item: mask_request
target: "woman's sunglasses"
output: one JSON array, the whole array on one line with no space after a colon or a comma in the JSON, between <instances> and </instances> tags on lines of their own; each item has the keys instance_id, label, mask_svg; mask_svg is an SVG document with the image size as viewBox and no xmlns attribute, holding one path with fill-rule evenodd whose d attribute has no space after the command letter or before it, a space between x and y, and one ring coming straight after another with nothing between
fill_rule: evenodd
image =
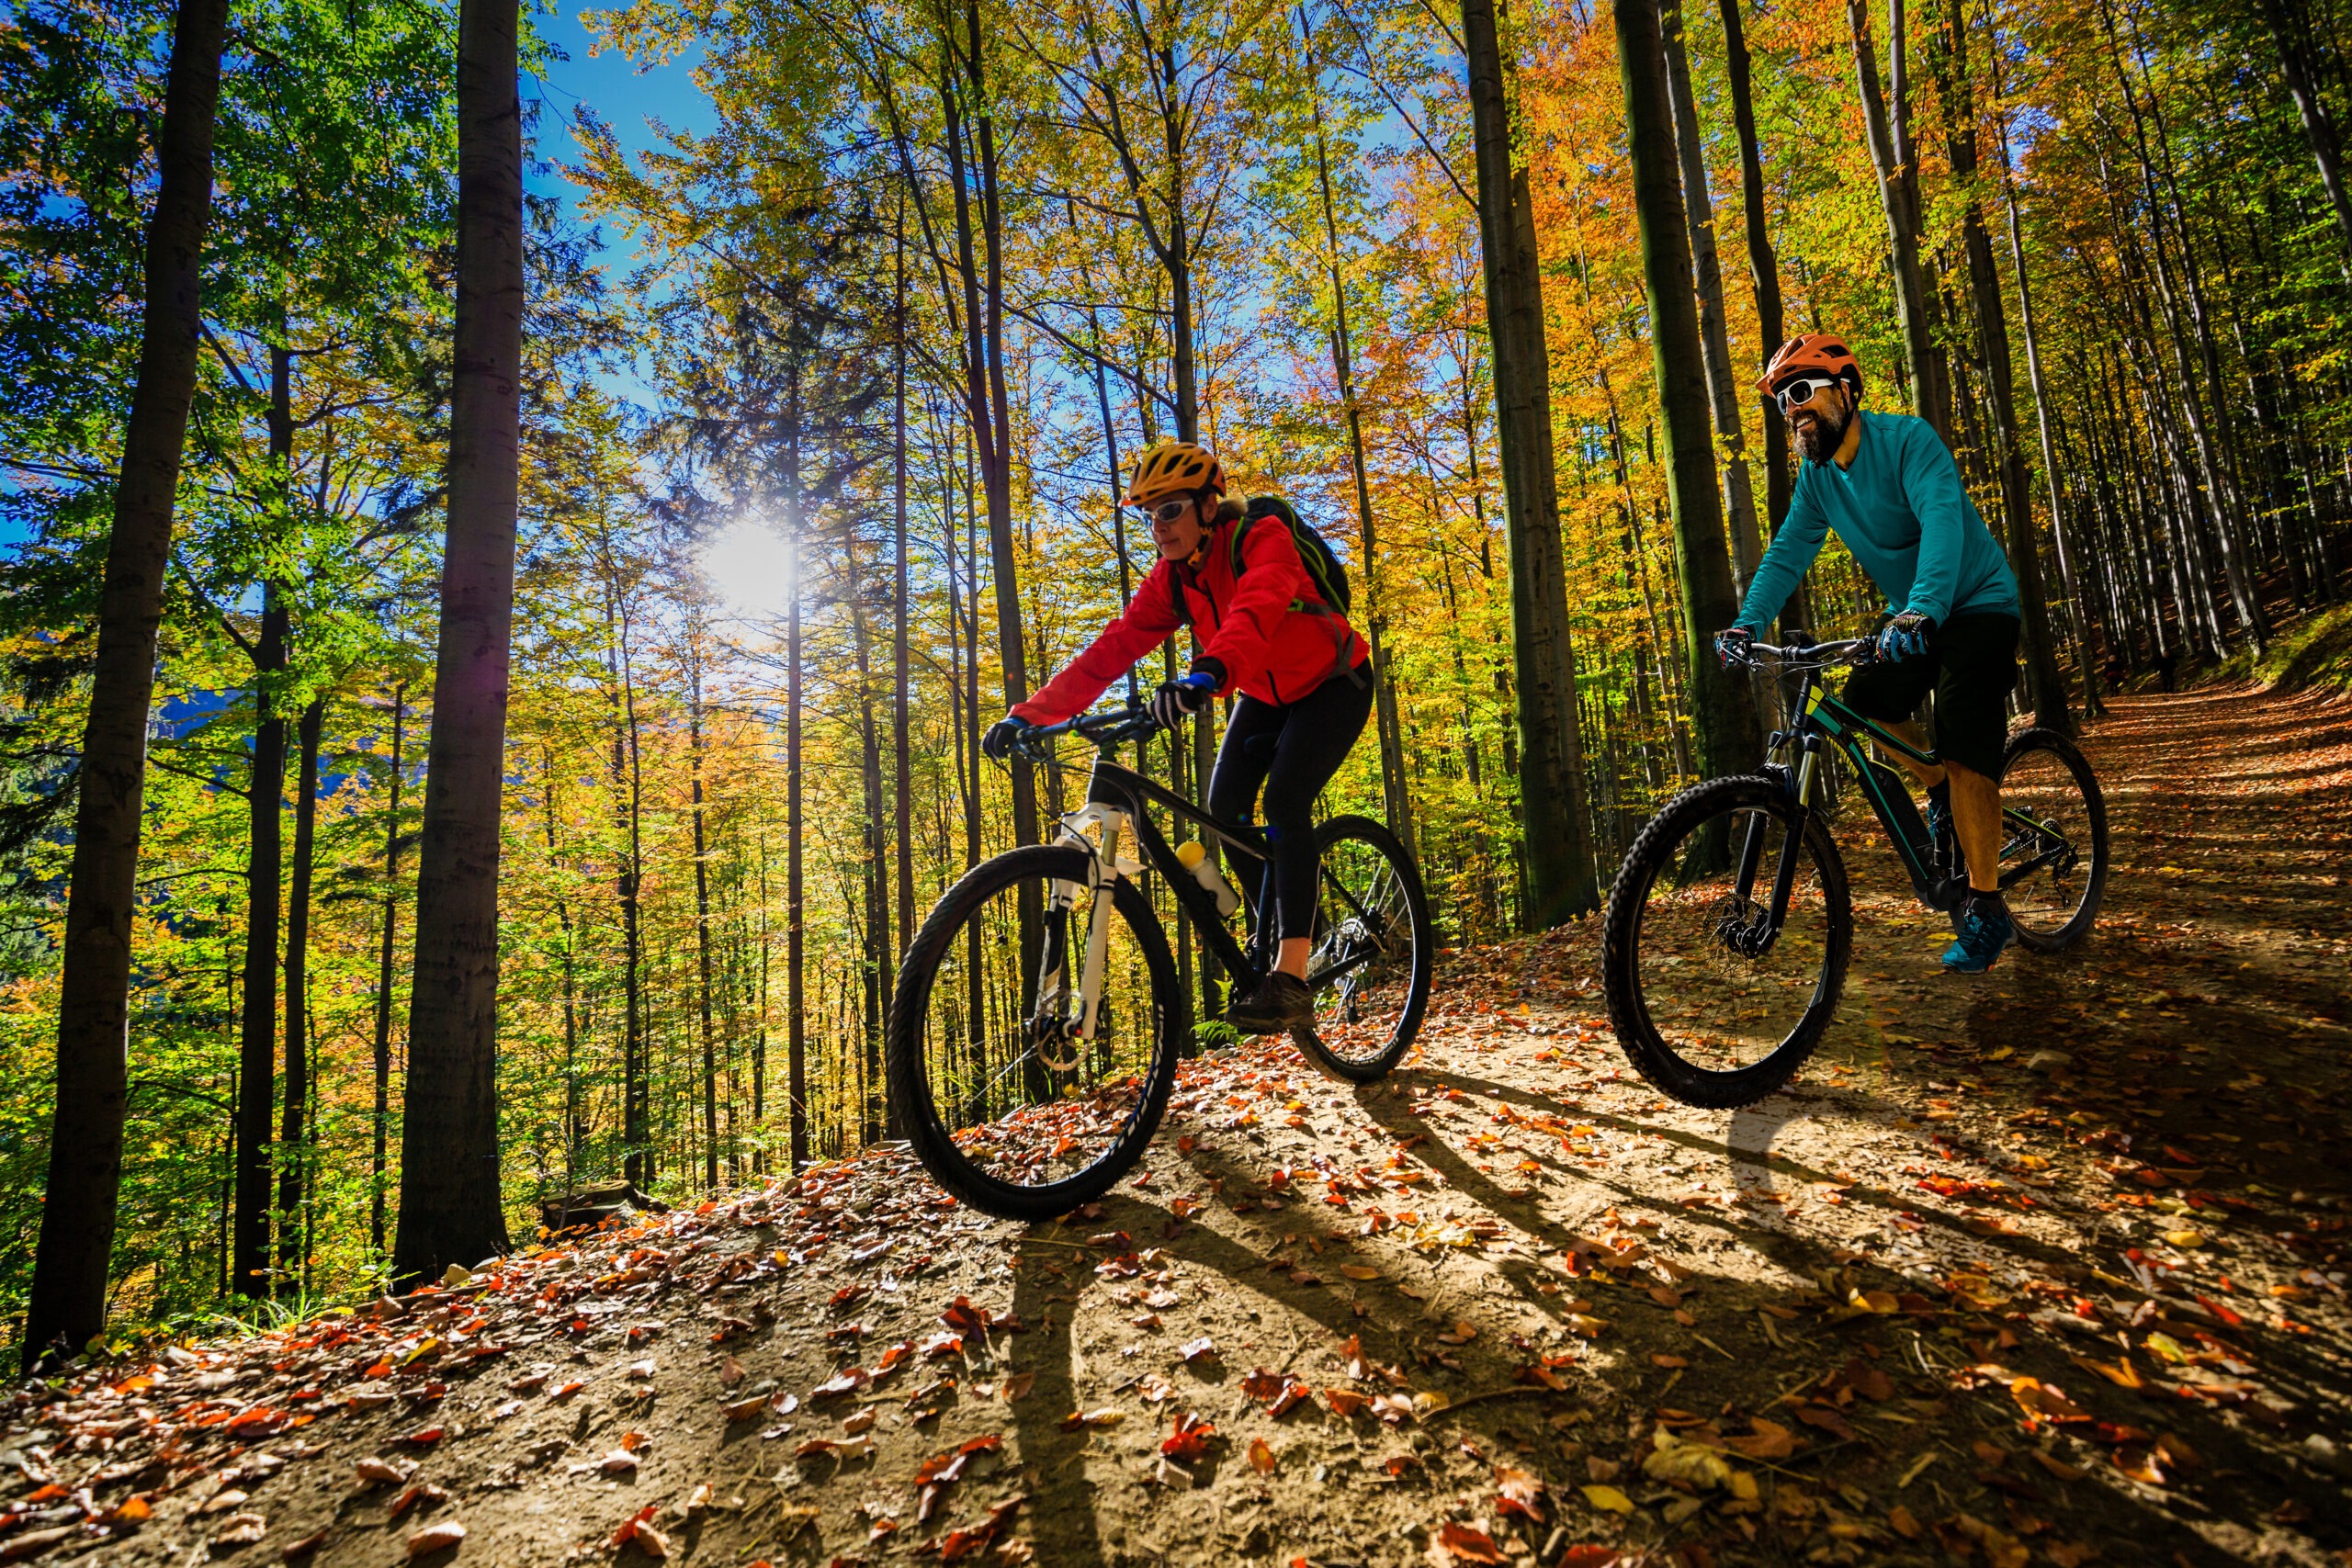
<instances>
[{"instance_id":1,"label":"woman's sunglasses","mask_svg":"<svg viewBox=\"0 0 2352 1568\"><path fill-rule=\"evenodd\" d=\"M1162 502L1154 506L1135 508L1155 525L1173 523L1191 510L1194 504L1194 499L1188 496Z\"/></svg>"},{"instance_id":2,"label":"woman's sunglasses","mask_svg":"<svg viewBox=\"0 0 2352 1568\"><path fill-rule=\"evenodd\" d=\"M1785 416L1796 408L1809 402L1823 390L1839 384L1840 378L1836 377L1799 377L1782 384L1774 393L1779 409Z\"/></svg>"}]
</instances>

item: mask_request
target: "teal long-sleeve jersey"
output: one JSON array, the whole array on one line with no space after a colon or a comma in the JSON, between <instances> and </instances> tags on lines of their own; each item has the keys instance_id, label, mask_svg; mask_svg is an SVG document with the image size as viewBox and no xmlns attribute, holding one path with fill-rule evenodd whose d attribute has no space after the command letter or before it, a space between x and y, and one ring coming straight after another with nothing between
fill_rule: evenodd
<instances>
[{"instance_id":1,"label":"teal long-sleeve jersey","mask_svg":"<svg viewBox=\"0 0 2352 1568\"><path fill-rule=\"evenodd\" d=\"M1952 457L1930 424L1916 417L1860 411L1861 434L1852 465L1804 462L1785 520L1758 566L1736 625L1755 633L1770 625L1833 530L1888 601L1891 613L1919 613L1943 625L1955 614L1980 612L2021 615L2018 584L2002 550L1968 497Z\"/></svg>"}]
</instances>

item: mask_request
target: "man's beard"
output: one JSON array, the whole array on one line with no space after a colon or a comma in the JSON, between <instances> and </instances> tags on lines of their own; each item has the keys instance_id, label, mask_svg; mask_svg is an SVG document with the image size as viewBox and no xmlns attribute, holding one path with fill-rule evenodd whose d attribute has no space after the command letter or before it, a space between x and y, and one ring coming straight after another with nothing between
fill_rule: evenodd
<instances>
[{"instance_id":1,"label":"man's beard","mask_svg":"<svg viewBox=\"0 0 2352 1568\"><path fill-rule=\"evenodd\" d=\"M1849 407L1833 426L1818 413L1809 415L1796 426L1794 433L1801 454L1806 459L1818 464L1829 461L1841 445L1854 414Z\"/></svg>"}]
</instances>

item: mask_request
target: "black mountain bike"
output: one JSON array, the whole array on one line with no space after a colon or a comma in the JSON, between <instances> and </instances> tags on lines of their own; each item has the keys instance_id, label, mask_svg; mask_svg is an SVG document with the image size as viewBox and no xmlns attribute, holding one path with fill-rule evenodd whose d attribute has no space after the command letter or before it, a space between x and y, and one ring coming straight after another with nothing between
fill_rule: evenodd
<instances>
[{"instance_id":1,"label":"black mountain bike","mask_svg":"<svg viewBox=\"0 0 2352 1568\"><path fill-rule=\"evenodd\" d=\"M1783 1086L1815 1048L1838 1003L1849 955L1853 923L1845 866L1826 824L1829 756L1841 754L1924 904L1955 918L1967 894L1966 870L1948 832L1933 841L1901 774L1869 756L1864 742L1928 763L1935 760L1842 704L1819 683L1822 671L1868 661L1869 639L1812 645L1800 631L1786 648L1755 644L1751 656L1799 675L1792 728L1772 735L1759 772L1707 781L1675 795L1636 838L1610 892L1604 931L1604 981L1611 1022L1632 1064L1658 1089L1689 1105L1715 1108L1749 1104ZM2093 928L2109 869L2104 799L2089 764L2066 738L2033 728L2007 742L2000 778L2003 824L1999 882L2024 950L2050 953L2077 943Z\"/></svg>"},{"instance_id":2,"label":"black mountain bike","mask_svg":"<svg viewBox=\"0 0 2352 1568\"><path fill-rule=\"evenodd\" d=\"M1272 965L1273 922L1254 919L1246 949L1229 931L1216 889L1189 868L1148 815L1152 805L1190 822L1234 858L1237 873L1262 873L1267 847L1257 829L1226 823L1115 760L1115 748L1159 728L1140 705L1030 728L1017 749L1041 761L1053 740L1072 734L1097 746L1084 807L1061 818L1057 843L1012 849L973 868L937 902L903 957L887 1033L887 1087L901 1129L932 1175L955 1196L997 1216L1032 1221L1059 1215L1104 1193L1138 1158L1162 1117L1189 1030L1175 963L1153 902L1138 881L1147 863L1162 877L1236 987L1249 987ZM1386 826L1349 815L1318 825L1322 875L1306 983L1317 1002L1316 1022L1292 1031L1298 1048L1325 1074L1365 1084L1385 1075L1412 1044L1429 1000L1434 931L1417 867ZM1140 861L1122 845L1130 833Z\"/></svg>"}]
</instances>

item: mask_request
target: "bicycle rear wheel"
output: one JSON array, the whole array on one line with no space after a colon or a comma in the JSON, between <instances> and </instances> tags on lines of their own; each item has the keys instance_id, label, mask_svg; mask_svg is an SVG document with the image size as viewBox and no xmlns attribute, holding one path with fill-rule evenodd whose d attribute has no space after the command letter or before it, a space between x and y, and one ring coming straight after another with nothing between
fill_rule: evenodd
<instances>
[{"instance_id":1,"label":"bicycle rear wheel","mask_svg":"<svg viewBox=\"0 0 2352 1568\"><path fill-rule=\"evenodd\" d=\"M1091 857L1074 847L1034 846L1000 854L967 874L935 906L902 960L887 1036L888 1093L905 1134L933 1179L959 1199L999 1217L1033 1221L1057 1216L1104 1193L1139 1157L1162 1117L1172 1083L1183 1019L1175 967L1159 922L1139 888L1124 877L1113 885L1097 1031L1090 1040L1074 1039L1080 977L1098 894L1090 885Z\"/></svg>"},{"instance_id":2,"label":"bicycle rear wheel","mask_svg":"<svg viewBox=\"0 0 2352 1568\"><path fill-rule=\"evenodd\" d=\"M1316 1023L1292 1031L1301 1053L1326 1074L1356 1084L1371 1083L1389 1072L1415 1041L1430 996L1435 941L1424 889L1413 861L1390 829L1367 818L1348 815L1318 825L1319 898L1306 981L1316 1001Z\"/></svg>"},{"instance_id":3,"label":"bicycle rear wheel","mask_svg":"<svg viewBox=\"0 0 2352 1568\"><path fill-rule=\"evenodd\" d=\"M2052 731L2034 728L2018 733L2007 746L2000 782L2003 826L1999 877L2020 945L2033 952L2056 952L2080 942L2095 923L2109 869L2109 839L2103 795L2089 763L2071 741Z\"/></svg>"},{"instance_id":4,"label":"bicycle rear wheel","mask_svg":"<svg viewBox=\"0 0 2352 1568\"><path fill-rule=\"evenodd\" d=\"M1695 785L1674 796L1637 837L1611 891L1604 927L1603 971L1609 1014L1619 1041L1636 1069L1657 1088L1683 1103L1713 1109L1751 1103L1784 1085L1815 1048L1838 1005L1850 949L1851 914L1843 863L1819 818L1800 812L1780 781L1736 775ZM1783 878L1788 890L1784 918L1775 929L1770 911Z\"/></svg>"}]
</instances>

